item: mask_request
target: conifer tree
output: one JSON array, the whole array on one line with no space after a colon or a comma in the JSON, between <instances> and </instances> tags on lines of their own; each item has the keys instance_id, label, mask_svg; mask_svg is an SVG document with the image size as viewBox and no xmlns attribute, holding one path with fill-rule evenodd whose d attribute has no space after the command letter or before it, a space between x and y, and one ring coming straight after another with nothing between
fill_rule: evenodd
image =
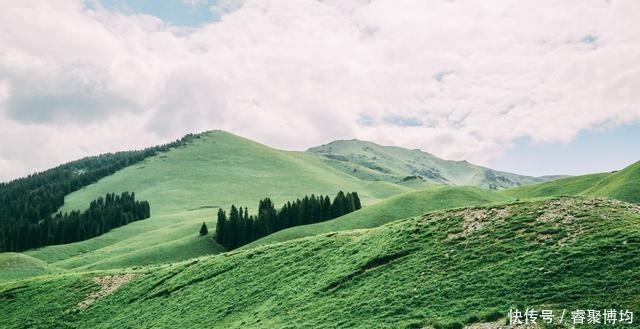
<instances>
[{"instance_id":1,"label":"conifer tree","mask_svg":"<svg viewBox=\"0 0 640 329\"><path fill-rule=\"evenodd\" d=\"M349 213L355 210L355 204L353 198L352 193L347 193L345 199L345 201L344 214Z\"/></svg>"},{"instance_id":2,"label":"conifer tree","mask_svg":"<svg viewBox=\"0 0 640 329\"><path fill-rule=\"evenodd\" d=\"M217 215L216 230L216 241L219 243L224 245L223 242L224 240L225 230L226 214L224 210L220 208L218 211Z\"/></svg>"},{"instance_id":3,"label":"conifer tree","mask_svg":"<svg viewBox=\"0 0 640 329\"><path fill-rule=\"evenodd\" d=\"M200 229L199 233L202 237L203 236L208 234L208 230L206 225L205 222L203 222Z\"/></svg>"},{"instance_id":4,"label":"conifer tree","mask_svg":"<svg viewBox=\"0 0 640 329\"><path fill-rule=\"evenodd\" d=\"M346 198L343 192L341 191L340 190L334 199L333 202L331 206L332 210L332 216L335 218L342 216L345 212L345 208Z\"/></svg>"},{"instance_id":5,"label":"conifer tree","mask_svg":"<svg viewBox=\"0 0 640 329\"><path fill-rule=\"evenodd\" d=\"M358 210L362 208L360 199L357 192L351 192L354 201L355 209L356 210Z\"/></svg>"},{"instance_id":6,"label":"conifer tree","mask_svg":"<svg viewBox=\"0 0 640 329\"><path fill-rule=\"evenodd\" d=\"M247 207L241 207L231 206L228 221L224 210L219 209L216 230L216 241L231 250L261 238L277 231L290 227L323 221L338 217L361 208L360 198L356 192L345 193L340 190L332 203L329 196L315 195L308 196L285 203L280 209L276 209L272 200L268 197L259 201L257 216L249 215Z\"/></svg>"},{"instance_id":7,"label":"conifer tree","mask_svg":"<svg viewBox=\"0 0 640 329\"><path fill-rule=\"evenodd\" d=\"M240 213L235 205L232 205L229 214L230 230L228 238L229 248L234 249L239 246L238 242L240 234L241 234L240 229Z\"/></svg>"}]
</instances>

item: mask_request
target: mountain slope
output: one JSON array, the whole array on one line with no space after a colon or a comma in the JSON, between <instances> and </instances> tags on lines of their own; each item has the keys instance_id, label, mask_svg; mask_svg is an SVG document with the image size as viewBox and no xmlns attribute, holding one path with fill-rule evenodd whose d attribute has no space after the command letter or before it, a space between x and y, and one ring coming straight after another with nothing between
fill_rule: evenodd
<instances>
[{"instance_id":1,"label":"mountain slope","mask_svg":"<svg viewBox=\"0 0 640 329\"><path fill-rule=\"evenodd\" d=\"M509 196L523 199L528 198L560 196L563 195L585 195L602 197L606 197L629 202L640 203L640 162L636 162L620 171L609 173L604 173L585 175L559 179L554 181L508 189L500 192Z\"/></svg>"},{"instance_id":2,"label":"mountain slope","mask_svg":"<svg viewBox=\"0 0 640 329\"><path fill-rule=\"evenodd\" d=\"M580 195L586 190L595 185L610 175L610 173L600 173L594 174L563 178L547 182L511 188L500 192L510 196L523 199L527 198L544 197L571 195Z\"/></svg>"},{"instance_id":3,"label":"mountain slope","mask_svg":"<svg viewBox=\"0 0 640 329\"><path fill-rule=\"evenodd\" d=\"M490 320L506 316L509 308L547 308L558 312L587 307L637 310L640 306L640 272L636 270L640 265L640 207L618 201L586 198L560 198L551 200L443 211L392 223L373 229L336 233L203 258L180 264L130 273L99 273L46 277L0 286L0 310L5 328L124 328L128 327L167 328L420 328L436 323L449 324L467 321ZM97 292L116 286L110 294Z\"/></svg>"},{"instance_id":4,"label":"mountain slope","mask_svg":"<svg viewBox=\"0 0 640 329\"><path fill-rule=\"evenodd\" d=\"M329 221L313 224L294 227L277 232L244 246L243 250L257 246L325 233L347 230L371 228L379 226L395 220L417 216L430 211L453 208L511 201L512 199L496 192L475 187L448 187L440 186L426 190L409 192L392 197L335 219Z\"/></svg>"},{"instance_id":5,"label":"mountain slope","mask_svg":"<svg viewBox=\"0 0 640 329\"><path fill-rule=\"evenodd\" d=\"M493 189L498 189L542 182L557 177L543 177L537 178L498 171L474 165L465 161L451 161L438 158L428 153L417 150L412 150L391 146L382 146L371 142L356 140L340 140L321 146L310 148L308 152L325 156L328 163L337 168L349 174L363 179L399 182L411 177L416 176L429 182L448 185L457 185L476 186Z\"/></svg>"},{"instance_id":6,"label":"mountain slope","mask_svg":"<svg viewBox=\"0 0 640 329\"><path fill-rule=\"evenodd\" d=\"M613 173L584 191L584 195L600 196L604 196L629 202L640 203L640 162L631 165L620 171Z\"/></svg>"},{"instance_id":7,"label":"mountain slope","mask_svg":"<svg viewBox=\"0 0 640 329\"><path fill-rule=\"evenodd\" d=\"M20 253L6 252L4 253L0 253L0 282L24 279L35 276L40 276L65 272L62 270L50 265L43 261Z\"/></svg>"},{"instance_id":8,"label":"mountain slope","mask_svg":"<svg viewBox=\"0 0 640 329\"><path fill-rule=\"evenodd\" d=\"M280 151L220 130L200 135L189 144L147 159L135 166L131 166L67 196L62 211L86 208L91 200L109 192L134 191L137 198L150 201L152 218L121 227L97 238L64 246L53 246L27 252L29 255L66 269L79 268L108 268L152 264L160 260L177 261L222 251L222 247L195 238L201 223L205 220L210 228L215 227L215 214L217 206L227 208L232 204L246 206L254 212L259 200L269 195L277 205L311 193L334 195L338 190L358 191L365 205L398 193L409 191L408 187L390 183L364 181L344 173L326 164L321 157L309 153ZM184 248L169 248L177 243ZM153 252L164 253L157 256Z\"/></svg>"}]
</instances>

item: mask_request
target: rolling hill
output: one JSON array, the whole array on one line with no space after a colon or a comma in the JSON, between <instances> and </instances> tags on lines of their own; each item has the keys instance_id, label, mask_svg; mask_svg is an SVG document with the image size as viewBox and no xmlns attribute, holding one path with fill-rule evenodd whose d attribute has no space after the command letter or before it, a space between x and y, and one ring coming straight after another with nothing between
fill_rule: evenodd
<instances>
[{"instance_id":1,"label":"rolling hill","mask_svg":"<svg viewBox=\"0 0 640 329\"><path fill-rule=\"evenodd\" d=\"M226 132L214 131L198 135L191 143L146 159L142 162L119 171L67 196L62 211L85 209L91 200L110 192L134 191L138 199L150 201L151 207L151 218L124 226L96 238L72 244L47 247L26 252L28 255L65 269L101 269L152 264L159 262L172 262L224 251L209 239L194 236L203 221L215 228L215 213L218 207L228 208L232 204L246 206L254 212L259 200L267 196L271 197L277 205L311 193L334 195L340 190L359 192L364 204L370 204L393 195L409 191L413 188L393 183L365 181L344 173L326 164L320 156L303 152L292 152L277 150Z\"/></svg>"},{"instance_id":2,"label":"rolling hill","mask_svg":"<svg viewBox=\"0 0 640 329\"><path fill-rule=\"evenodd\" d=\"M475 187L453 187L439 186L426 190L407 192L384 200L354 212L329 221L289 228L272 234L242 247L246 249L257 246L325 233L348 230L373 228L397 220L417 216L431 211L492 203L502 203L514 200L513 199L493 191Z\"/></svg>"},{"instance_id":3,"label":"rolling hill","mask_svg":"<svg viewBox=\"0 0 640 329\"><path fill-rule=\"evenodd\" d=\"M640 162L636 162L636 163L627 167L620 171L611 174L606 177L584 191L584 195L600 196L604 196L629 202L640 203Z\"/></svg>"},{"instance_id":4,"label":"rolling hill","mask_svg":"<svg viewBox=\"0 0 640 329\"><path fill-rule=\"evenodd\" d=\"M609 173L599 173L595 174L592 174L558 179L553 181L512 188L502 191L502 193L513 197L524 199L529 198L545 197L569 195L579 195L599 182L610 175Z\"/></svg>"},{"instance_id":5,"label":"rolling hill","mask_svg":"<svg viewBox=\"0 0 640 329\"><path fill-rule=\"evenodd\" d=\"M637 310L640 306L640 272L634 269L640 268L640 206L607 199L565 197L548 200L439 211L369 229L333 233L240 251L205 257L182 263L133 271L84 273L46 276L0 285L0 308L4 328L334 328L461 328L463 323L503 321L509 308L552 309L556 312L587 307Z\"/></svg>"},{"instance_id":6,"label":"rolling hill","mask_svg":"<svg viewBox=\"0 0 640 329\"><path fill-rule=\"evenodd\" d=\"M509 196L523 199L530 198L560 196L571 196L584 195L602 197L606 197L629 202L640 203L640 162L637 162L621 170L611 173L603 173L586 175L564 178L544 183L518 187L501 191L504 194Z\"/></svg>"},{"instance_id":7,"label":"rolling hill","mask_svg":"<svg viewBox=\"0 0 640 329\"><path fill-rule=\"evenodd\" d=\"M275 328L461 328L462 324L485 322L503 323L509 308L545 307L558 310L586 306L637 309L640 305L639 274L640 206L627 202L639 202L640 162L618 172L563 178L554 181L499 172L462 162L442 160L426 153L356 141L340 141L302 152L280 151L220 130L194 136L193 141L125 168L67 196L62 211L85 209L90 201L106 193L135 191L137 198L151 202L151 218L123 226L90 240L16 253L0 253L0 310L3 328L127 328ZM338 190L357 191L366 207L333 220L285 229L229 253L212 241L216 210L233 204L247 206L253 212L259 199L270 196L277 205L310 193L334 195ZM210 236L196 235L203 220L210 227Z\"/></svg>"},{"instance_id":8,"label":"rolling hill","mask_svg":"<svg viewBox=\"0 0 640 329\"><path fill-rule=\"evenodd\" d=\"M391 221L414 216L431 211L494 203L502 203L520 199L548 198L558 196L583 196L606 197L629 202L640 203L640 161L618 172L593 174L563 178L547 182L516 187L499 191L495 191L474 187L450 187L439 185L423 190L404 193L389 198L357 211L329 221L285 229L248 244L242 249L309 236L337 231L370 228L382 225Z\"/></svg>"},{"instance_id":9,"label":"rolling hill","mask_svg":"<svg viewBox=\"0 0 640 329\"><path fill-rule=\"evenodd\" d=\"M489 189L450 186L444 187L432 179L417 174L419 168L437 168L449 184L473 183L484 186L488 172L501 181L519 184L541 179L496 172L464 162L445 161L419 151L378 145L360 141L339 141L303 152L280 151L223 131L212 131L195 136L190 143L146 159L67 196L62 211L85 209L91 200L108 192L136 191L137 198L150 201L152 208L152 218L121 227L99 237L71 244L47 247L24 252L29 256L61 269L72 270L113 269L183 261L191 258L222 252L223 248L212 241L213 231L206 238L194 235L203 221L211 228L215 227L215 213L218 207L228 208L232 203L245 206L254 211L258 199L269 196L278 204L308 194L333 194L338 190L359 191L365 205L361 211L327 222L287 229L250 244L244 248L340 230L370 228L395 220L434 210L531 198L561 195L581 195L606 196L632 201L637 193L633 191L638 164L614 174L600 174L572 177L494 192ZM378 174L386 171L383 176L357 177L363 173Z\"/></svg>"},{"instance_id":10,"label":"rolling hill","mask_svg":"<svg viewBox=\"0 0 640 329\"><path fill-rule=\"evenodd\" d=\"M4 253L0 253L0 282L25 279L30 277L54 274L63 273L64 270L48 264L41 260L20 253L6 252Z\"/></svg>"},{"instance_id":11,"label":"rolling hill","mask_svg":"<svg viewBox=\"0 0 640 329\"><path fill-rule=\"evenodd\" d=\"M365 207L398 194L424 189L435 191L440 184L417 175L406 177L409 172L405 164L424 162L420 168L426 168L438 163L443 173L446 166L455 166L445 173L458 176L448 182L475 184L485 186L486 180L478 180L477 172L490 173L502 181L507 179L518 184L539 180L516 175L496 172L462 162L448 162L420 152L396 148L378 147L388 153L378 155L385 158L383 164L395 170L393 175L376 180L364 179L338 166L315 148L310 152L298 152L277 150L238 136L221 131L212 131L194 136L188 144L176 147L121 170L67 196L61 211L84 210L93 199L108 193L134 191L139 200L148 200L151 205L151 218L124 226L96 238L66 245L50 246L25 252L30 256L64 269L105 269L173 262L224 251L222 247L207 239L194 236L203 220L211 228L215 227L215 213L218 207L228 208L232 204L247 206L253 213L259 199L270 196L278 206L285 202L311 193L333 195L339 190L358 191ZM479 204L475 197L466 202L463 197L460 201L435 207L431 204L423 207L416 201L408 212L395 216L388 212L372 219L367 225L363 219L343 227L348 229L366 227L444 207ZM328 224L317 232L325 232L334 228L333 224ZM359 170L380 173L353 163ZM391 156L397 156L398 165L392 165ZM441 190L435 197L441 198L448 190ZM472 194L480 194L490 191L477 189ZM306 236L310 233L291 236ZM486 200L497 197L493 195Z\"/></svg>"},{"instance_id":12,"label":"rolling hill","mask_svg":"<svg viewBox=\"0 0 640 329\"><path fill-rule=\"evenodd\" d=\"M554 176L546 177L532 177L497 171L472 164L466 161L453 161L441 159L431 154L418 150L413 150L392 146L382 146L372 142L355 140L339 140L321 146L310 148L308 152L323 155L327 163L351 175L368 180L380 180L398 182L413 179L424 180L425 184L432 183L461 186L477 186L492 189L499 189L541 182L559 177Z\"/></svg>"}]
</instances>

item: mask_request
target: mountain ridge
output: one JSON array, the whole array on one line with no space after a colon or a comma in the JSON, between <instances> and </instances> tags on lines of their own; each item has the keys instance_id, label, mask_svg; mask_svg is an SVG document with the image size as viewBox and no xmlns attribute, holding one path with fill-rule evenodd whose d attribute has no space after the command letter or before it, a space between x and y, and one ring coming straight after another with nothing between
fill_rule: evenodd
<instances>
[{"instance_id":1,"label":"mountain ridge","mask_svg":"<svg viewBox=\"0 0 640 329\"><path fill-rule=\"evenodd\" d=\"M327 162L340 169L359 178L374 180L401 180L407 177L416 177L432 183L457 186L477 186L492 189L501 189L542 182L557 178L561 176L548 176L536 177L516 174L497 170L473 164L465 160L456 161L443 159L419 149L409 149L397 146L385 146L373 142L355 139L339 140L307 149L308 152L325 156ZM365 174L360 174L363 170L368 172Z\"/></svg>"}]
</instances>

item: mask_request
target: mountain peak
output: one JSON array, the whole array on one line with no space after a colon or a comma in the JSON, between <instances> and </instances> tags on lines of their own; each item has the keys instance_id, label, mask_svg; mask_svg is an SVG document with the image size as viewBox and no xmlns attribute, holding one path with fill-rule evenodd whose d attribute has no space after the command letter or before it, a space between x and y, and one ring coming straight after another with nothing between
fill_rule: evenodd
<instances>
[{"instance_id":1,"label":"mountain peak","mask_svg":"<svg viewBox=\"0 0 640 329\"><path fill-rule=\"evenodd\" d=\"M361 179L395 181L403 181L408 177L419 177L429 182L447 185L464 185L479 186L492 189L506 188L543 181L546 179L532 177L497 171L472 164L465 160L457 161L445 160L418 149L408 149L396 146L384 146L372 142L352 139L350 140L337 140L320 146L309 148L308 152L323 156L328 159L329 163L342 170Z\"/></svg>"}]
</instances>

